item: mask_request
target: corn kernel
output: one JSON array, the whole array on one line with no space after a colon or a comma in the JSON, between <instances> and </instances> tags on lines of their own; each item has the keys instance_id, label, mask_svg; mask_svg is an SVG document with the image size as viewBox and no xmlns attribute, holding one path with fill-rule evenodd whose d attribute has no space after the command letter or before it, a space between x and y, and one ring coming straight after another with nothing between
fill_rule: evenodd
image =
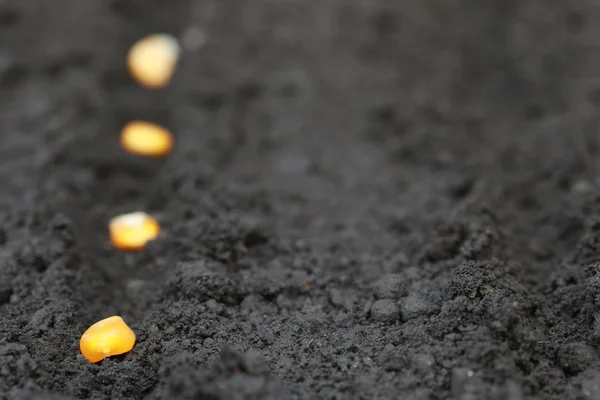
<instances>
[{"instance_id":1,"label":"corn kernel","mask_svg":"<svg viewBox=\"0 0 600 400\"><path fill-rule=\"evenodd\" d=\"M154 34L146 37L135 43L130 49L127 58L127 65L130 73L135 80L141 85L149 89L159 89L167 85L170 81L175 71L179 56L180 51L180 47L176 38L168 34Z\"/></svg>"},{"instance_id":2,"label":"corn kernel","mask_svg":"<svg viewBox=\"0 0 600 400\"><path fill-rule=\"evenodd\" d=\"M115 248L126 251L137 251L141 250L146 246L147 242L155 239L159 234L161 229L159 223L151 216L143 212L135 212L116 217L111 220L109 226L110 236L111 242Z\"/></svg>"},{"instance_id":3,"label":"corn kernel","mask_svg":"<svg viewBox=\"0 0 600 400\"><path fill-rule=\"evenodd\" d=\"M127 151L134 154L151 157L162 157L168 154L171 150L173 146L173 136L167 129L159 125L142 121L133 121L126 124L123 128L121 134L121 145Z\"/></svg>"},{"instance_id":4,"label":"corn kernel","mask_svg":"<svg viewBox=\"0 0 600 400\"><path fill-rule=\"evenodd\" d=\"M80 350L84 357L91 362L95 363L100 361L107 357L126 353L130 351L134 346L136 339L136 335L119 316L113 316L102 320L94 324L87 329L82 336L80 342Z\"/></svg>"}]
</instances>

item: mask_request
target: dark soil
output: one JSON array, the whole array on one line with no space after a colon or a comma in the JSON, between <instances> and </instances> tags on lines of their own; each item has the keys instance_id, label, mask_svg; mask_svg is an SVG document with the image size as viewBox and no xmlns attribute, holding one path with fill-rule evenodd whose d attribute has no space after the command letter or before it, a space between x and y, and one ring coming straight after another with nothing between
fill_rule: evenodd
<instances>
[{"instance_id":1,"label":"dark soil","mask_svg":"<svg viewBox=\"0 0 600 400\"><path fill-rule=\"evenodd\" d=\"M600 399L600 111L600 7L591 0L394 0L168 0L2 0L0 4L0 393L6 399L96 398L131 399ZM195 28L204 34L200 49L186 48L169 89L150 93L132 82L124 67L126 50L138 37L159 31L192 40ZM90 324L112 315L121 315L139 337L133 352L91 365L79 352L79 337ZM147 119L167 125L176 135L176 149L166 160L147 160L122 152L118 140L121 125L129 119ZM165 229L142 253L124 254L109 246L107 226L111 216L139 210L153 212Z\"/></svg>"}]
</instances>

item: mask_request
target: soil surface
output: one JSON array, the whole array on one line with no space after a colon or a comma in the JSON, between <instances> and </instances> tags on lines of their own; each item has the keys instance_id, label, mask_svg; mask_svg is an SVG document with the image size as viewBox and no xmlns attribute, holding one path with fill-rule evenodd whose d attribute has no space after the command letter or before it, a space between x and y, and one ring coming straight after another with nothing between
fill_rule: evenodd
<instances>
[{"instance_id":1,"label":"soil surface","mask_svg":"<svg viewBox=\"0 0 600 400\"><path fill-rule=\"evenodd\" d=\"M2 0L0 8L0 396L7 399L493 399L600 399L600 113L600 6L591 0L441 0L419 1L353 0L170 0ZM184 45L178 70L168 89L150 92L135 84L125 70L125 54L134 40L158 31L176 34ZM91 324L112 315L121 315L138 336L131 353L90 364L79 352L79 337ZM130 119L145 119L167 125L176 135L176 148L168 158L152 161L123 152L118 142L121 126ZM106 226L113 216L139 210L151 212L163 225L161 236L140 253L122 253L111 247Z\"/></svg>"}]
</instances>

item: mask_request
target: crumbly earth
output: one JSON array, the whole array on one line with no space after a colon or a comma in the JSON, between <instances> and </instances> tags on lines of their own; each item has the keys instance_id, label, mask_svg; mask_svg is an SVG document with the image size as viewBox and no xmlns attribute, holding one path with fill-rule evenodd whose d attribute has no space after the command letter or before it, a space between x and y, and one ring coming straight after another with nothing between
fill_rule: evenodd
<instances>
[{"instance_id":1,"label":"crumbly earth","mask_svg":"<svg viewBox=\"0 0 600 400\"><path fill-rule=\"evenodd\" d=\"M353 0L172 0L0 1L0 397L10 399L493 399L600 399L600 117L600 6L591 0L441 0L419 1ZM178 35L185 46L177 73L168 89L153 92L140 88L126 75L124 54L135 39L159 31ZM79 352L79 337L93 322L119 314L138 335L133 352L91 365ZM165 160L148 160L125 153L118 144L120 126L135 118L166 124L176 135L176 149ZM110 247L106 225L114 215L140 210L151 212L165 227L160 237L140 253L125 254Z\"/></svg>"}]
</instances>

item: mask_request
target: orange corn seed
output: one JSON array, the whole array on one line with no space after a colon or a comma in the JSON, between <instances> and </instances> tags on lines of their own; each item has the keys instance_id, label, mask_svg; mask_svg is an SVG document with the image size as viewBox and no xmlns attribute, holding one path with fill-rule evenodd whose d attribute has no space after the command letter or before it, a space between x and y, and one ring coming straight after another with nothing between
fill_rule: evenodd
<instances>
[{"instance_id":1,"label":"orange corn seed","mask_svg":"<svg viewBox=\"0 0 600 400\"><path fill-rule=\"evenodd\" d=\"M98 362L109 356L123 354L130 351L134 346L136 339L136 335L123 320L120 316L113 316L102 320L94 324L87 329L82 336L80 342L80 350L84 357L91 362Z\"/></svg>"},{"instance_id":2,"label":"orange corn seed","mask_svg":"<svg viewBox=\"0 0 600 400\"><path fill-rule=\"evenodd\" d=\"M132 76L140 85L149 89L158 89L164 87L170 82L176 67L180 51L180 47L176 38L168 34L152 34L136 42L130 49L127 58L127 64L129 71Z\"/></svg>"},{"instance_id":3,"label":"orange corn seed","mask_svg":"<svg viewBox=\"0 0 600 400\"><path fill-rule=\"evenodd\" d=\"M134 154L151 157L160 157L164 156L170 152L173 146L173 136L167 129L159 125L142 121L132 121L125 125L121 133L121 145L127 151Z\"/></svg>"},{"instance_id":4,"label":"orange corn seed","mask_svg":"<svg viewBox=\"0 0 600 400\"><path fill-rule=\"evenodd\" d=\"M110 236L111 242L115 248L127 251L138 251L144 248L148 241L154 240L159 234L161 229L159 223L151 216L143 212L136 212L115 217L111 220L109 226Z\"/></svg>"}]
</instances>

